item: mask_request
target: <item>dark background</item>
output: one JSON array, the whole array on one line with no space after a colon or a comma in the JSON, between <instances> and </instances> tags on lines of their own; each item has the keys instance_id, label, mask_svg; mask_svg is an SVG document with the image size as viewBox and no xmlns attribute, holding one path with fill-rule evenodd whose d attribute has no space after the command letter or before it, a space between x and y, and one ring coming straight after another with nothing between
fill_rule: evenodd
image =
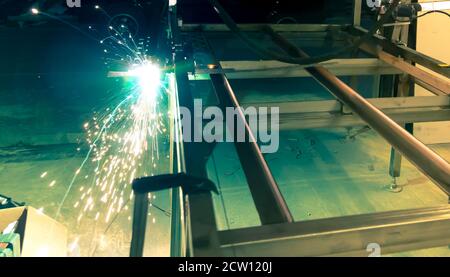
<instances>
[{"instance_id":1,"label":"dark background","mask_svg":"<svg viewBox=\"0 0 450 277\"><path fill-rule=\"evenodd\" d=\"M82 131L82 123L91 116L93 111L100 107L116 93L114 80L105 77L108 69L104 64L103 47L95 41L60 22L30 15L30 8L36 6L36 0L0 0L0 146L70 143L76 143L76 138ZM316 0L312 1L272 0L221 0L224 7L238 23L275 23L285 17L292 18L298 23L351 23L353 11L352 0ZM161 13L162 1L82 0L82 8L67 9L65 0L52 0L43 2L39 8L42 11L59 10L63 16L71 16L70 23L85 31L90 24L99 30L100 38L107 28L106 19L94 7L97 3L108 12L129 12L144 20L144 25L158 26L156 16ZM222 23L207 0L179 0L179 14L185 23ZM233 53L246 51L245 46L237 46ZM10 20L18 16L19 20Z\"/></svg>"}]
</instances>

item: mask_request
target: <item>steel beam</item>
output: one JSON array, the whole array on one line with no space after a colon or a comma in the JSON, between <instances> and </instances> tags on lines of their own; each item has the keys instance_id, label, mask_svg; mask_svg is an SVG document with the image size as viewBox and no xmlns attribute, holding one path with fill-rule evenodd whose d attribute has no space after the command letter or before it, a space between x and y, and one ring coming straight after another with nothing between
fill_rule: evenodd
<instances>
[{"instance_id":1,"label":"steel beam","mask_svg":"<svg viewBox=\"0 0 450 277\"><path fill-rule=\"evenodd\" d=\"M217 256L221 254L218 250L217 237L216 231L217 231L215 216L213 212L213 201L211 193L201 193L187 196L185 200L187 204L186 207L187 223L188 232L190 235L189 255L197 257L202 256ZM186 172L194 176L203 177L207 177L206 168L206 162L202 156L198 155L199 148L202 144L191 142L183 142ZM193 111L193 99L190 91L185 63L178 59L175 68L175 72L177 80L177 85L179 93L179 105L187 108Z\"/></svg>"},{"instance_id":2,"label":"steel beam","mask_svg":"<svg viewBox=\"0 0 450 277\"><path fill-rule=\"evenodd\" d=\"M434 111L441 109L450 110L450 98L447 96L417 96L413 97L401 97L371 98L366 100L379 109L389 111L392 113L400 113L404 110L421 111L428 109L432 109ZM321 100L319 101L302 101L280 102L262 102L264 103L246 102L242 103L243 107L253 106L254 107L280 107L280 114L305 114L324 113L335 114L343 110L344 114L348 114L352 111L343 105L339 100Z\"/></svg>"},{"instance_id":3,"label":"steel beam","mask_svg":"<svg viewBox=\"0 0 450 277\"><path fill-rule=\"evenodd\" d=\"M246 141L240 143L236 137L236 132L234 129L234 135L235 147L238 155L249 186L258 214L262 224L272 224L284 222L293 222L293 218L275 180L272 175L257 143L243 113L240 109L240 105L225 75L221 74L211 74L210 78L221 106L224 111L228 107L238 108L237 120L238 122L237 126L244 126L245 130L245 135ZM235 128L234 122L233 125L227 127ZM230 123L228 119L226 123Z\"/></svg>"},{"instance_id":4,"label":"steel beam","mask_svg":"<svg viewBox=\"0 0 450 277\"><path fill-rule=\"evenodd\" d=\"M430 85L418 79L414 79L416 80L413 80L415 84L423 88L436 95L448 95L446 94L438 89L437 89Z\"/></svg>"},{"instance_id":5,"label":"steel beam","mask_svg":"<svg viewBox=\"0 0 450 277\"><path fill-rule=\"evenodd\" d=\"M241 105L245 108L249 106L256 107L278 107L280 111L280 130L293 130L323 128L336 128L361 126L368 125L359 116L354 114L349 108L344 106L338 100L325 100L323 101L310 101L267 103L245 103ZM397 123L401 124L423 122L450 121L450 98L447 96L419 96L417 97L377 98L367 100Z\"/></svg>"},{"instance_id":6,"label":"steel beam","mask_svg":"<svg viewBox=\"0 0 450 277\"><path fill-rule=\"evenodd\" d=\"M367 126L367 123L358 116L353 114L336 114L316 115L316 116L297 114L280 114L280 124L279 129L283 131L288 130L313 129L327 129L362 126ZM399 124L429 122L450 121L450 110L443 110L433 111L407 111L395 112L383 111L386 115Z\"/></svg>"},{"instance_id":7,"label":"steel beam","mask_svg":"<svg viewBox=\"0 0 450 277\"><path fill-rule=\"evenodd\" d=\"M314 66L307 69L310 74L314 78L325 88L339 100L347 106L373 129L383 137L389 143L428 177L446 193L450 196L450 164L445 160L418 140L386 115L369 102L358 93L322 66ZM304 57L308 57L308 55L287 41L281 36L269 28L266 28L267 33L272 37L277 44L289 54L293 56Z\"/></svg>"},{"instance_id":8,"label":"steel beam","mask_svg":"<svg viewBox=\"0 0 450 277\"><path fill-rule=\"evenodd\" d=\"M395 211L312 220L287 224L279 224L218 232L222 251L227 256L301 256L367 256L371 253L367 251L367 246L375 244L380 246L381 255L392 253L443 246L450 244L450 205L438 207Z\"/></svg>"},{"instance_id":9,"label":"steel beam","mask_svg":"<svg viewBox=\"0 0 450 277\"><path fill-rule=\"evenodd\" d=\"M135 197L133 209L132 235L130 246L130 257L141 257L143 256L145 240L146 232L146 228L141 226L147 226L148 209L149 203L147 194L136 194Z\"/></svg>"},{"instance_id":10,"label":"steel beam","mask_svg":"<svg viewBox=\"0 0 450 277\"><path fill-rule=\"evenodd\" d=\"M370 46L377 45L383 48L383 50L395 56L400 56L410 61L421 65L427 68L448 78L450 78L450 65L446 63L426 55L417 51L406 46L401 45L392 43L392 41L380 35L376 34L367 42L362 44L361 47L365 47ZM364 35L369 31L359 26L357 26L349 31L360 35Z\"/></svg>"},{"instance_id":11,"label":"steel beam","mask_svg":"<svg viewBox=\"0 0 450 277\"><path fill-rule=\"evenodd\" d=\"M402 59L392 55L382 50L369 46L362 46L361 49L367 52L376 56L381 60L395 67L405 73L406 73L436 89L450 96L450 79L445 78L441 78L419 68L407 62Z\"/></svg>"},{"instance_id":12,"label":"steel beam","mask_svg":"<svg viewBox=\"0 0 450 277\"><path fill-rule=\"evenodd\" d=\"M353 19L353 26L360 26L361 24L362 6L362 0L354 0L354 4L353 6L354 10Z\"/></svg>"},{"instance_id":13,"label":"steel beam","mask_svg":"<svg viewBox=\"0 0 450 277\"><path fill-rule=\"evenodd\" d=\"M220 61L221 69L210 69L205 65L202 67L198 66L195 70L189 77L190 80L209 80L209 74L220 73L225 73L228 79L248 79L271 78L310 77L304 66L289 64L277 61ZM328 61L320 64L328 69L334 74L338 76L382 75L397 74L401 73L401 71L377 59L369 58L371 59L337 59ZM120 72L110 72L108 76L120 75Z\"/></svg>"},{"instance_id":14,"label":"steel beam","mask_svg":"<svg viewBox=\"0 0 450 277\"><path fill-rule=\"evenodd\" d=\"M444 191L450 195L450 167L449 163L414 137L391 119L343 82L322 67L315 67L310 70L311 75L341 101L346 104L349 108L369 125L373 129L382 136L395 148L401 153L421 171L435 182Z\"/></svg>"},{"instance_id":15,"label":"steel beam","mask_svg":"<svg viewBox=\"0 0 450 277\"><path fill-rule=\"evenodd\" d=\"M182 198L186 203L185 207L186 223L187 251L189 256L220 256L220 251L218 247L217 227L214 213L212 196L210 192L198 192L200 193L191 194ZM190 89L187 70L188 61L184 58L185 56L177 18L176 7L171 7L169 14L170 26L172 38L172 44L174 48L174 67L177 89L178 105L194 111L194 100ZM184 163L183 169L192 176L203 177L207 178L206 167L206 162L202 156L198 155L199 147L203 147L198 143L183 141ZM190 127L193 131L193 122L190 122L191 126L182 126L186 128Z\"/></svg>"},{"instance_id":16,"label":"steel beam","mask_svg":"<svg viewBox=\"0 0 450 277\"><path fill-rule=\"evenodd\" d=\"M398 45L383 37L375 34L372 38L360 45L360 49L367 53L372 55L404 72L414 77L414 81L419 85L438 95L445 94L450 95L450 65L438 60L434 59L405 46ZM435 72L441 74L436 76L410 63L410 62L419 64ZM360 27L355 27L354 30L360 34L366 34L368 31ZM348 39L353 42L356 38L347 33L344 32L340 34Z\"/></svg>"},{"instance_id":17,"label":"steel beam","mask_svg":"<svg viewBox=\"0 0 450 277\"><path fill-rule=\"evenodd\" d=\"M391 150L390 159L389 174L393 179L393 183L391 187L391 191L398 191L399 187L397 186L396 179L398 177L400 177L401 172L402 156L396 149L392 147ZM407 97L411 93L410 80L410 76L406 74L402 74L398 76L397 92L395 97ZM399 124L409 132L413 135L413 126L410 125L410 128L407 127L407 124Z\"/></svg>"}]
</instances>

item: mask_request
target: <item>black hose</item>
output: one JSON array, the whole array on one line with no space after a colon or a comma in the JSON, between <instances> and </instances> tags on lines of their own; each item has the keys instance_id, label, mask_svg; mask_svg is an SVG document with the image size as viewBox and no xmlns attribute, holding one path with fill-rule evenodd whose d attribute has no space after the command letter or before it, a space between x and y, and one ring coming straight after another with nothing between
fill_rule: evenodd
<instances>
[{"instance_id":1,"label":"black hose","mask_svg":"<svg viewBox=\"0 0 450 277\"><path fill-rule=\"evenodd\" d=\"M450 14L444 11L440 10L430 10L432 11L428 11L422 14L417 16L413 16L409 19L405 20L398 20L397 18L396 22L401 23L412 23L410 22L415 21L422 17L423 17L427 15L435 13L439 13L447 16L450 17Z\"/></svg>"},{"instance_id":2,"label":"black hose","mask_svg":"<svg viewBox=\"0 0 450 277\"><path fill-rule=\"evenodd\" d=\"M432 11L428 11L420 15L415 17L416 19L427 15L433 13L440 13L445 15L449 17L450 17L450 14L444 11L440 10L430 10Z\"/></svg>"},{"instance_id":3,"label":"black hose","mask_svg":"<svg viewBox=\"0 0 450 277\"><path fill-rule=\"evenodd\" d=\"M356 50L364 42L372 37L383 25L387 23L396 7L399 5L400 0L394 0L384 15L380 18L369 32L363 36L360 37L349 46L344 47L335 51L313 57L303 58L298 58L278 53L262 47L253 41L243 33L227 12L217 0L209 0L210 4L212 5L227 27L241 39L250 49L263 58L272 59L291 64L308 65L313 65L322 62L337 58L341 55Z\"/></svg>"}]
</instances>

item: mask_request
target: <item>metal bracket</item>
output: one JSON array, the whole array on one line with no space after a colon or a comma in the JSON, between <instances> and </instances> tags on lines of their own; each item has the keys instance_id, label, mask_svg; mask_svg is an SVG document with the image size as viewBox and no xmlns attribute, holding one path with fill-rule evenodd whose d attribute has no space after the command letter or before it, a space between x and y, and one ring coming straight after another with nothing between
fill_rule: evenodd
<instances>
[{"instance_id":1,"label":"metal bracket","mask_svg":"<svg viewBox=\"0 0 450 277\"><path fill-rule=\"evenodd\" d=\"M142 194L159 191L172 188L181 187L186 194L200 193L198 192L212 191L218 194L218 191L214 183L208 179L204 178L191 176L184 173L179 173L175 174L166 174L135 179L132 184L133 190L136 194Z\"/></svg>"},{"instance_id":2,"label":"metal bracket","mask_svg":"<svg viewBox=\"0 0 450 277\"><path fill-rule=\"evenodd\" d=\"M17 207L25 206L25 202L17 202L13 200L12 199L12 198L5 196L0 194L0 209L12 208Z\"/></svg>"},{"instance_id":3,"label":"metal bracket","mask_svg":"<svg viewBox=\"0 0 450 277\"><path fill-rule=\"evenodd\" d=\"M184 173L179 173L175 174L168 174L139 178L134 180L132 184L133 191L135 194L135 200L133 213L132 236L130 251L130 257L142 257L143 253L145 238L149 203L147 194L150 192L154 192L172 188L181 187L185 193L194 195L212 191L218 194L218 191L214 183L208 179L188 175Z\"/></svg>"}]
</instances>

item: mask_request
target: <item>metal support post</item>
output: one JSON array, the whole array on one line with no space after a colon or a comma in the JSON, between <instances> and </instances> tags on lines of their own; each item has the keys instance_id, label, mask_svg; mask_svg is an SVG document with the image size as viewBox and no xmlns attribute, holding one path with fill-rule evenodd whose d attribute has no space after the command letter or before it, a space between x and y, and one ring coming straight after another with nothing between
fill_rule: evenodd
<instances>
[{"instance_id":1,"label":"metal support post","mask_svg":"<svg viewBox=\"0 0 450 277\"><path fill-rule=\"evenodd\" d=\"M132 237L130 249L130 257L143 257L143 252L145 240L146 227L147 223L148 209L149 204L148 200L148 196L147 192L142 194L135 194L134 197L135 198L134 203L133 213L132 232Z\"/></svg>"},{"instance_id":2,"label":"metal support post","mask_svg":"<svg viewBox=\"0 0 450 277\"><path fill-rule=\"evenodd\" d=\"M354 8L353 21L353 25L356 26L360 26L361 24L362 6L362 0L354 0Z\"/></svg>"},{"instance_id":3,"label":"metal support post","mask_svg":"<svg viewBox=\"0 0 450 277\"><path fill-rule=\"evenodd\" d=\"M213 200L210 192L204 192L191 196L186 196L185 200L186 206L185 205L186 213L188 254L191 256L220 256L220 250L217 237L217 230L213 206ZM190 89L187 68L188 63L185 59L180 31L180 27L177 20L176 7L173 7L169 13L173 46L175 49L174 57L175 73L178 95L178 102L179 106L185 107L191 111L194 111L193 98ZM183 141L183 146L185 162L185 170L187 174L199 177L207 177L205 161L202 156L197 155L199 147L201 147L201 143L187 142ZM194 127L193 121L190 126L183 126L186 128L191 127L192 131Z\"/></svg>"}]
</instances>

